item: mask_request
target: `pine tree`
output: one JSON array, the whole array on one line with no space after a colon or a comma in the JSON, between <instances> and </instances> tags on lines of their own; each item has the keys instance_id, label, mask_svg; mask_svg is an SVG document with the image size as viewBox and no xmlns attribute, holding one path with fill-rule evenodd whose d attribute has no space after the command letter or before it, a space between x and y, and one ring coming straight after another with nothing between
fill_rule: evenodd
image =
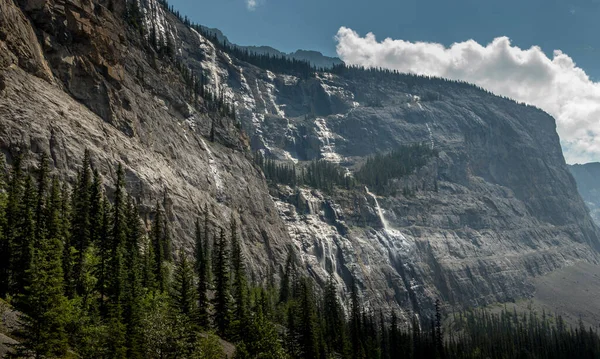
<instances>
[{"instance_id":1,"label":"pine tree","mask_svg":"<svg viewBox=\"0 0 600 359\"><path fill-rule=\"evenodd\" d=\"M242 339L243 335L247 332L249 324L248 304L247 291L248 291L242 252L240 243L237 232L237 224L234 218L232 216L231 223L231 244L233 284L233 295L235 303L235 309L233 313L234 326L235 326L234 330L238 340Z\"/></svg>"},{"instance_id":2,"label":"pine tree","mask_svg":"<svg viewBox=\"0 0 600 359\"><path fill-rule=\"evenodd\" d=\"M120 318L122 315L120 304L116 304L111 304L109 308L107 331L107 344L105 349L109 358L114 359L127 359L127 351L126 326Z\"/></svg>"},{"instance_id":3,"label":"pine tree","mask_svg":"<svg viewBox=\"0 0 600 359\"><path fill-rule=\"evenodd\" d=\"M65 292L66 296L71 299L75 297L77 280L75 269L77 258L77 251L73 244L74 240L72 237L72 223L73 219L72 210L72 202L69 190L66 183L63 183L61 191L61 216L63 224L62 228L63 234L63 256L62 260Z\"/></svg>"},{"instance_id":4,"label":"pine tree","mask_svg":"<svg viewBox=\"0 0 600 359\"><path fill-rule=\"evenodd\" d=\"M124 290L124 322L126 326L126 336L127 358L141 358L141 335L139 331L141 313L142 291L141 275L140 243L142 232L140 225L140 217L132 198L128 196L126 210L126 225L125 260L126 283Z\"/></svg>"},{"instance_id":5,"label":"pine tree","mask_svg":"<svg viewBox=\"0 0 600 359\"><path fill-rule=\"evenodd\" d=\"M379 344L381 352L381 359L390 359L390 348L389 341L390 337L389 332L386 326L386 321L383 314L383 310L380 310L379 320L380 328L380 344ZM398 353L395 354L398 355Z\"/></svg>"},{"instance_id":6,"label":"pine tree","mask_svg":"<svg viewBox=\"0 0 600 359\"><path fill-rule=\"evenodd\" d=\"M162 211L158 202L156 203L155 214L152 230L152 251L154 255L154 275L158 291L164 292L167 288L166 281L167 280L164 265L165 260L164 251L165 247L163 243L164 234L163 225L164 224Z\"/></svg>"},{"instance_id":7,"label":"pine tree","mask_svg":"<svg viewBox=\"0 0 600 359\"><path fill-rule=\"evenodd\" d=\"M338 299L333 273L331 273L326 286L324 296L323 310L324 320L324 327L325 331L324 336L325 343L329 346L331 352L343 353L344 351L345 339L344 341L345 334L344 332L345 322L343 310Z\"/></svg>"},{"instance_id":8,"label":"pine tree","mask_svg":"<svg viewBox=\"0 0 600 359\"><path fill-rule=\"evenodd\" d=\"M251 358L263 358L280 359L287 358L280 342L279 337L273 323L269 322L259 304L255 309L255 314L248 330L245 334L242 342L237 345L237 349L240 353L245 350L247 353L246 357ZM236 350L236 357L238 356L238 352ZM243 358L245 356L241 355L239 356Z\"/></svg>"},{"instance_id":9,"label":"pine tree","mask_svg":"<svg viewBox=\"0 0 600 359\"><path fill-rule=\"evenodd\" d=\"M40 158L37 181L37 203L35 217L35 238L34 247L36 245L46 238L47 232L46 223L47 207L47 195L49 184L49 173L47 156L44 152Z\"/></svg>"},{"instance_id":10,"label":"pine tree","mask_svg":"<svg viewBox=\"0 0 600 359\"><path fill-rule=\"evenodd\" d=\"M68 222L63 218L61 209L62 203L62 193L58 178L53 176L50 187L50 191L47 203L45 219L46 238L59 238L62 248L64 245L64 226L68 225Z\"/></svg>"},{"instance_id":11,"label":"pine tree","mask_svg":"<svg viewBox=\"0 0 600 359\"><path fill-rule=\"evenodd\" d=\"M361 313L359 300L358 295L358 290L357 285L354 280L352 285L351 300L350 329L351 335L351 339L353 358L356 359L361 359L365 356L361 338Z\"/></svg>"},{"instance_id":12,"label":"pine tree","mask_svg":"<svg viewBox=\"0 0 600 359\"><path fill-rule=\"evenodd\" d=\"M47 238L43 238L33 250L31 265L28 271L31 282L24 289L22 301L27 311L23 319L23 340L18 350L23 354L32 355L37 358L48 357L61 357L66 354L68 347L68 341L66 327L69 316L67 299L63 293L63 277L61 259L63 252L61 239L53 234ZM55 181L52 191L47 223L49 228L58 228L60 224L59 208L55 207L59 202L58 195L58 185Z\"/></svg>"},{"instance_id":13,"label":"pine tree","mask_svg":"<svg viewBox=\"0 0 600 359\"><path fill-rule=\"evenodd\" d=\"M123 291L125 276L124 253L126 238L126 220L125 216L126 208L125 201L124 174L122 166L119 162L117 169L117 178L115 184L115 194L112 217L112 232L110 237L109 258L108 284L109 288L109 300L112 305L120 304L123 297Z\"/></svg>"},{"instance_id":14,"label":"pine tree","mask_svg":"<svg viewBox=\"0 0 600 359\"><path fill-rule=\"evenodd\" d=\"M169 216L167 211L168 205L168 199L166 191L165 192L163 202L164 215L163 236L162 240L164 260L169 263L172 262L172 247L170 230L169 221Z\"/></svg>"},{"instance_id":15,"label":"pine tree","mask_svg":"<svg viewBox=\"0 0 600 359\"><path fill-rule=\"evenodd\" d=\"M300 287L301 292L299 309L300 313L300 340L302 351L302 358L315 359L319 358L320 347L319 346L319 337L316 314L315 301L311 287L307 279L303 277Z\"/></svg>"},{"instance_id":16,"label":"pine tree","mask_svg":"<svg viewBox=\"0 0 600 359\"><path fill-rule=\"evenodd\" d=\"M10 278L10 261L11 257L10 248L10 233L8 227L8 209L10 194L9 196L10 190L8 186L8 179L5 164L5 159L3 154L0 154L0 298L4 298L8 293ZM17 162L14 166L18 166Z\"/></svg>"},{"instance_id":17,"label":"pine tree","mask_svg":"<svg viewBox=\"0 0 600 359\"><path fill-rule=\"evenodd\" d=\"M293 288L294 282L293 277L294 279L296 269L295 267L296 263L293 249L290 249L288 255L285 268L283 273L281 277L279 299L279 303L284 303L288 301L294 297Z\"/></svg>"},{"instance_id":18,"label":"pine tree","mask_svg":"<svg viewBox=\"0 0 600 359\"><path fill-rule=\"evenodd\" d=\"M180 249L178 259L173 275L172 294L173 303L176 310L180 313L186 316L192 315L195 311L196 297L194 287L193 268L184 251Z\"/></svg>"},{"instance_id":19,"label":"pine tree","mask_svg":"<svg viewBox=\"0 0 600 359\"><path fill-rule=\"evenodd\" d=\"M230 317L229 267L229 252L224 231L221 227L220 238L216 242L216 255L214 258L214 278L215 296L213 300L214 310L214 323L218 334L223 337L229 335Z\"/></svg>"},{"instance_id":20,"label":"pine tree","mask_svg":"<svg viewBox=\"0 0 600 359\"><path fill-rule=\"evenodd\" d=\"M155 277L155 257L153 244L152 237L146 236L144 240L143 247L143 274L142 279L143 287L150 291L155 290L158 286Z\"/></svg>"},{"instance_id":21,"label":"pine tree","mask_svg":"<svg viewBox=\"0 0 600 359\"><path fill-rule=\"evenodd\" d=\"M207 262L207 256L205 242L202 237L202 233L199 220L197 219L195 223L195 266L196 274L198 279L197 284L198 305L197 312L197 323L202 328L208 328L208 299L207 294L208 286L207 269L208 271Z\"/></svg>"},{"instance_id":22,"label":"pine tree","mask_svg":"<svg viewBox=\"0 0 600 359\"><path fill-rule=\"evenodd\" d=\"M77 257L74 266L74 272L76 284L76 292L81 295L82 287L82 279L81 268L85 251L90 243L90 215L91 203L90 199L92 183L91 160L89 151L86 149L84 152L83 164L81 170L78 174L77 182L73 192L73 203L72 238L73 240L71 244L77 251Z\"/></svg>"},{"instance_id":23,"label":"pine tree","mask_svg":"<svg viewBox=\"0 0 600 359\"><path fill-rule=\"evenodd\" d=\"M209 215L208 204L205 204L204 213L204 224L203 228L204 232L203 239L204 237L204 252L206 264L206 268L207 288L212 281L212 260L213 256L211 255L212 251L211 241L210 234L210 230Z\"/></svg>"},{"instance_id":24,"label":"pine tree","mask_svg":"<svg viewBox=\"0 0 600 359\"><path fill-rule=\"evenodd\" d=\"M90 210L89 214L90 222L90 229L89 233L90 237L90 242L99 247L102 230L104 196L102 190L102 180L98 170L93 170L93 178L90 190Z\"/></svg>"},{"instance_id":25,"label":"pine tree","mask_svg":"<svg viewBox=\"0 0 600 359\"><path fill-rule=\"evenodd\" d=\"M106 277L108 304L107 308L108 324L108 352L111 357L117 359L125 358L127 354L127 340L126 335L127 327L123 320L124 316L124 300L126 272L124 253L126 238L126 220L125 216L126 210L125 201L124 174L122 166L119 162L117 169L117 176L115 184L115 193L114 204L112 210L112 227L109 238L108 259Z\"/></svg>"},{"instance_id":26,"label":"pine tree","mask_svg":"<svg viewBox=\"0 0 600 359\"><path fill-rule=\"evenodd\" d=\"M31 177L26 175L24 183L23 194L21 202L18 207L19 218L18 218L16 235L12 244L11 254L12 258L12 271L14 278L12 292L16 294L22 294L30 283L31 278L29 269L31 268L33 252L35 244L35 220L36 194Z\"/></svg>"},{"instance_id":27,"label":"pine tree","mask_svg":"<svg viewBox=\"0 0 600 359\"><path fill-rule=\"evenodd\" d=\"M98 249L99 251L98 282L98 290L100 301L100 308L102 313L106 315L106 300L109 293L109 285L111 257L110 226L110 214L112 210L110 203L104 198L103 198L101 207L102 211L101 227L100 228Z\"/></svg>"}]
</instances>

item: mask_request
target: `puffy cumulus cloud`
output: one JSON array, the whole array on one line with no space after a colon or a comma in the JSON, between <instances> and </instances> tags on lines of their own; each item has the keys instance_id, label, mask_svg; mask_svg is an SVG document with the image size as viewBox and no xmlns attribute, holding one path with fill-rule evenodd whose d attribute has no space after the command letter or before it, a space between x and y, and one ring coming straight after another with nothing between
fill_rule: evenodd
<instances>
[{"instance_id":1,"label":"puffy cumulus cloud","mask_svg":"<svg viewBox=\"0 0 600 359\"><path fill-rule=\"evenodd\" d=\"M472 40L452 44L449 48L440 44L387 39L378 42L374 34L370 33L363 37L347 27L341 27L336 36L338 56L348 64L370 67L381 67L400 71L467 81L488 89L492 92L534 105L546 111L557 119L557 130L560 135L566 159L570 163L600 161L600 83L594 82L574 62L567 54L555 49L551 59L537 46L526 49L513 46L507 37L498 37L485 46Z\"/></svg>"}]
</instances>

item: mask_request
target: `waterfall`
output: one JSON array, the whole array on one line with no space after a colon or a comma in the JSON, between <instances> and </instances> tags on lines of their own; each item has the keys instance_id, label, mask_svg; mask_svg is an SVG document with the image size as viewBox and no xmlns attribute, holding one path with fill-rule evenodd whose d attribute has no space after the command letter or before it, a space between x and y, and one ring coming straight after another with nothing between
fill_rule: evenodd
<instances>
[{"instance_id":1,"label":"waterfall","mask_svg":"<svg viewBox=\"0 0 600 359\"><path fill-rule=\"evenodd\" d=\"M220 175L214 156L210 148L202 138L199 138L204 148L203 149L207 152L210 171L214 180L217 191L217 195L221 197L223 190L223 182Z\"/></svg>"},{"instance_id":2,"label":"waterfall","mask_svg":"<svg viewBox=\"0 0 600 359\"><path fill-rule=\"evenodd\" d=\"M434 148L434 146L435 144L432 131L429 125L429 123L426 123L426 125L429 135L431 147L432 151Z\"/></svg>"},{"instance_id":3,"label":"waterfall","mask_svg":"<svg viewBox=\"0 0 600 359\"><path fill-rule=\"evenodd\" d=\"M379 203L377 198L374 194L369 191L368 187L365 186L365 190L368 195L374 200L377 212L384 229L384 233L388 240L398 239L403 245L406 244L406 239L403 234L399 231L390 227L388 222L384 216L384 212Z\"/></svg>"},{"instance_id":4,"label":"waterfall","mask_svg":"<svg viewBox=\"0 0 600 359\"><path fill-rule=\"evenodd\" d=\"M384 216L383 211L378 201L376 196L372 193L369 190L367 186L365 186L366 193L371 197L372 197L375 203L377 212L381 222L386 232L388 231L388 223Z\"/></svg>"}]
</instances>

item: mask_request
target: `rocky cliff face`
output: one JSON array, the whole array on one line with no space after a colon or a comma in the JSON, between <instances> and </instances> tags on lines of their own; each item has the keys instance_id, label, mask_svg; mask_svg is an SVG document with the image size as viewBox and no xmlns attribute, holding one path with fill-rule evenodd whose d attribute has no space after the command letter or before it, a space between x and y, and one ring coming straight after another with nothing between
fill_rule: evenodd
<instances>
[{"instance_id":1,"label":"rocky cliff face","mask_svg":"<svg viewBox=\"0 0 600 359\"><path fill-rule=\"evenodd\" d=\"M578 261L598 262L599 232L589 216L564 161L552 118L539 110L499 98L468 85L396 75L364 75L320 73L310 79L275 73L243 62L223 52L203 36L183 24L153 0L142 0L143 28L152 29L160 40L173 45L174 57L163 57L148 45L148 37L124 21L127 5L124 1L0 0L0 147L10 160L16 148L29 154L31 167L41 152L50 153L55 167L63 177L72 179L85 147L91 150L94 163L105 176L108 190L116 161L124 162L129 187L146 213L167 190L168 212L174 223L177 243L189 249L191 228L198 211L208 205L214 227L225 226L232 215L244 226L243 239L250 270L257 278L264 278L269 268L280 269L290 247L297 251L307 272L322 284L332 270L343 293L355 277L366 305L378 309L400 308L404 313L430 309L436 297L454 305L478 305L531 295L530 278ZM411 175L396 181L398 188L420 188L414 196L378 197L366 188L325 193L311 188L268 187L262 173L252 163L248 147L283 161L295 162L323 158L351 169L363 162L365 157L414 142L425 142L439 151L439 156ZM206 102L191 95L174 59L196 73L205 73L209 89L233 104L247 136L236 128L234 121L208 111ZM214 142L207 141L213 125L216 133Z\"/></svg>"},{"instance_id":2,"label":"rocky cliff face","mask_svg":"<svg viewBox=\"0 0 600 359\"><path fill-rule=\"evenodd\" d=\"M58 174L73 180L86 147L91 151L94 164L104 176L109 192L113 182L115 165L119 160L124 164L128 189L138 200L143 212L150 213L155 203L167 193L169 215L174 225L176 241L181 245L189 244L191 229L196 216L208 205L214 227L227 226L232 215L243 225L247 255L256 274L265 275L268 267L285 259L289 238L270 197L262 174L252 164L243 148L246 140L239 134L231 120L208 115L202 104L194 107L185 92L182 80L172 65L161 61L153 51L144 47L140 36L123 23L123 11L115 1L112 12L106 3L69 1L16 3L11 0L0 0L0 16L5 16L0 23L0 74L4 86L0 99L0 147L10 161L17 148L26 153L28 165L33 167L41 151L50 154ZM158 14L148 19L170 31L176 31L158 4L150 2L147 6ZM213 119L218 122L215 142L209 142L208 137Z\"/></svg>"}]
</instances>

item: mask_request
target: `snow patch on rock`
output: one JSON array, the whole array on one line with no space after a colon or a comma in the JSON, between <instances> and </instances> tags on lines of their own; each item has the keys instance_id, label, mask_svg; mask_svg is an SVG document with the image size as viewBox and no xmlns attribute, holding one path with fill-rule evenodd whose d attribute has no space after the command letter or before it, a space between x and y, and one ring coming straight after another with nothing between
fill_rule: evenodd
<instances>
[{"instance_id":1,"label":"snow patch on rock","mask_svg":"<svg viewBox=\"0 0 600 359\"><path fill-rule=\"evenodd\" d=\"M285 86L293 86L297 84L299 80L299 78L294 76L288 75L281 75Z\"/></svg>"}]
</instances>

